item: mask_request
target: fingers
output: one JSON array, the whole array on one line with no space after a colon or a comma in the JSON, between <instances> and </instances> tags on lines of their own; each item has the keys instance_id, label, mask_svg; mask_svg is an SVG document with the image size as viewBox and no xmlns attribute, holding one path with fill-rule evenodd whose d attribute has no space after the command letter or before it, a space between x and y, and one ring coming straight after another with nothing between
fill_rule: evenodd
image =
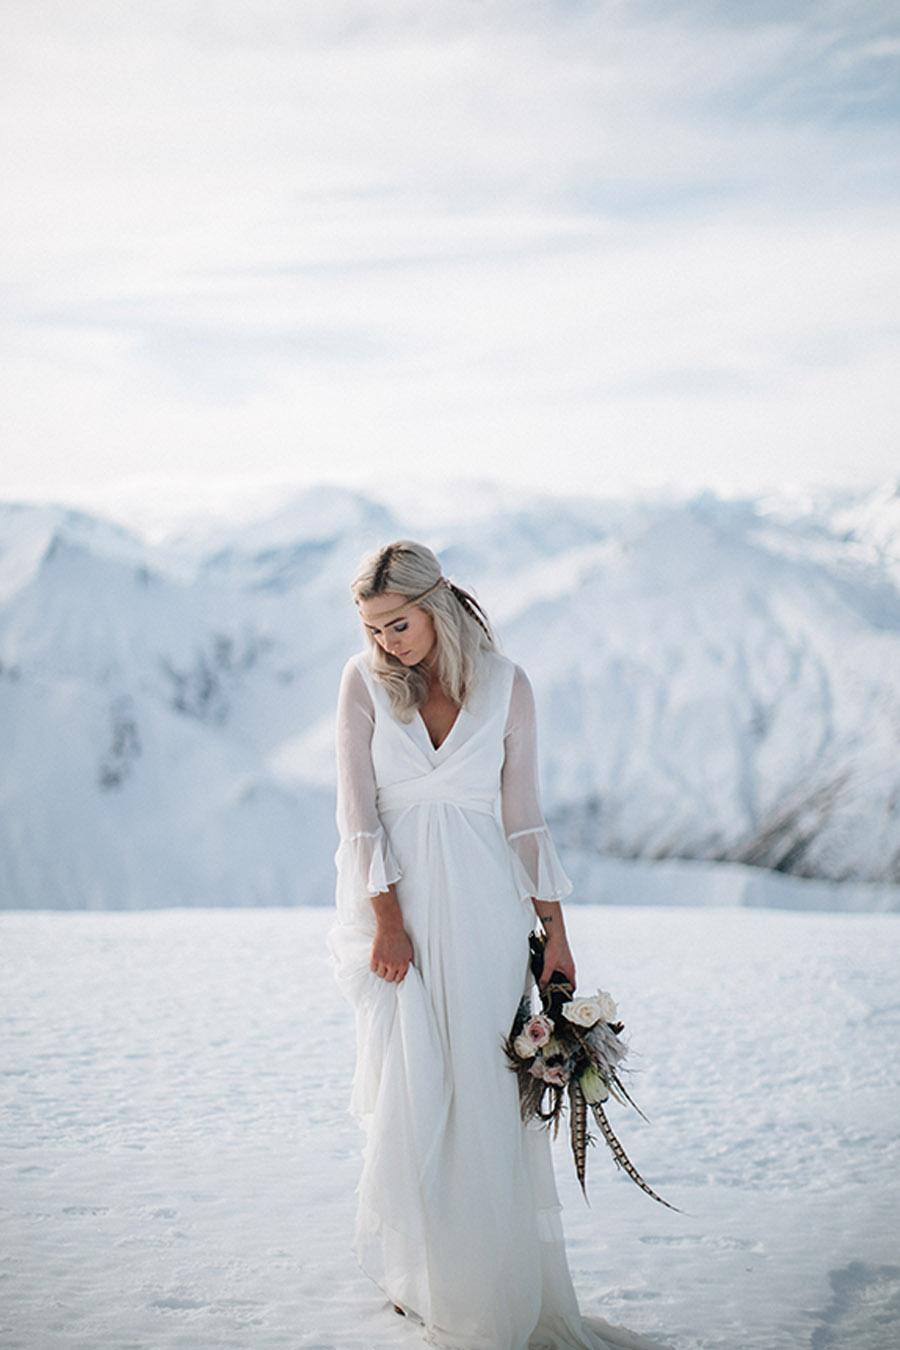
<instances>
[{"instance_id":1,"label":"fingers","mask_svg":"<svg viewBox=\"0 0 900 1350\"><path fill-rule=\"evenodd\" d=\"M573 988L577 988L576 973L574 967L561 967L559 969L569 980ZM545 990L551 979L552 972L542 973L537 985L541 991Z\"/></svg>"},{"instance_id":2,"label":"fingers","mask_svg":"<svg viewBox=\"0 0 900 1350\"><path fill-rule=\"evenodd\" d=\"M395 982L400 983L404 979L407 972L408 966L398 967L390 967L383 964L373 965L371 968L379 977L389 982Z\"/></svg>"}]
</instances>

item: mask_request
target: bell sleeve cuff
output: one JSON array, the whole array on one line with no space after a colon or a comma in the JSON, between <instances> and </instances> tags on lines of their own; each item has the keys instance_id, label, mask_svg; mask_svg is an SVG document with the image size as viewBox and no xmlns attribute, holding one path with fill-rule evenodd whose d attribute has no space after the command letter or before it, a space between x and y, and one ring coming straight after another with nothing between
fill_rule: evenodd
<instances>
[{"instance_id":1,"label":"bell sleeve cuff","mask_svg":"<svg viewBox=\"0 0 900 1350\"><path fill-rule=\"evenodd\" d=\"M513 871L522 901L527 902L533 898L539 900L562 900L574 891L574 884L563 869L548 827L544 826L512 832L507 837Z\"/></svg>"},{"instance_id":2,"label":"bell sleeve cuff","mask_svg":"<svg viewBox=\"0 0 900 1350\"><path fill-rule=\"evenodd\" d=\"M344 894L349 894L374 896L387 890L389 885L401 878L402 872L383 826L376 830L356 832L341 839L334 860L342 884L341 889Z\"/></svg>"}]
</instances>

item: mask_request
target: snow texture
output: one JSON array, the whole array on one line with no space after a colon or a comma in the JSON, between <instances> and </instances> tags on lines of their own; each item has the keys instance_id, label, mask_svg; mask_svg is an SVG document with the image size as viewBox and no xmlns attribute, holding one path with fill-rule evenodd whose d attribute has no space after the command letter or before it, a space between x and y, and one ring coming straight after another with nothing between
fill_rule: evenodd
<instances>
[{"instance_id":1,"label":"snow texture","mask_svg":"<svg viewBox=\"0 0 900 1350\"><path fill-rule=\"evenodd\" d=\"M13 913L0 920L0 974L4 985L0 1341L6 1350L126 1350L408 1350L421 1342L356 1266L349 1252L362 1136L346 1111L353 1065L353 1024L323 958L327 911L266 909L237 911L173 909L142 913ZM583 1309L670 1341L680 1350L892 1350L900 1341L898 1034L900 1027L900 926L893 916L590 906L567 911L581 994L603 986L617 999L637 1070L630 1087L651 1123L616 1107L611 1119L641 1173L686 1215L654 1204L617 1171L602 1144L588 1150L588 1205L581 1197L563 1133L553 1145L573 1277Z\"/></svg>"}]
</instances>

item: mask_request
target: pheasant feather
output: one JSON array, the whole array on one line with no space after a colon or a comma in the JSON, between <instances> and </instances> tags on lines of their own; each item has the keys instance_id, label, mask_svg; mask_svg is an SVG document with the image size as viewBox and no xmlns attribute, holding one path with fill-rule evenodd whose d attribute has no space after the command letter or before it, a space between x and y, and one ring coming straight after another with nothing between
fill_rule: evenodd
<instances>
[{"instance_id":1,"label":"pheasant feather","mask_svg":"<svg viewBox=\"0 0 900 1350\"><path fill-rule=\"evenodd\" d=\"M588 1200L585 1183L587 1145L589 1141L587 1130L587 1104L577 1080L571 1079L569 1083L570 1115L570 1136L577 1177L586 1200Z\"/></svg>"},{"instance_id":2,"label":"pheasant feather","mask_svg":"<svg viewBox=\"0 0 900 1350\"><path fill-rule=\"evenodd\" d=\"M592 1110L603 1135L613 1154L614 1160L639 1187L654 1199L669 1208L678 1212L683 1212L662 1198L645 1182L629 1159L624 1149L612 1130L602 1106L598 1103L593 1103Z\"/></svg>"}]
</instances>

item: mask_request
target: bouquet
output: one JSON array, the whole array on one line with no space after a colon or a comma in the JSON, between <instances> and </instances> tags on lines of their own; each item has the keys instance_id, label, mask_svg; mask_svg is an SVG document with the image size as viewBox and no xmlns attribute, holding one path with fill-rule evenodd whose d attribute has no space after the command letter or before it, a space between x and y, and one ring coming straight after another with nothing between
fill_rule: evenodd
<instances>
[{"instance_id":1,"label":"bouquet","mask_svg":"<svg viewBox=\"0 0 900 1350\"><path fill-rule=\"evenodd\" d=\"M646 1116L633 1101L622 1082L620 1071L629 1048L619 1039L625 1023L616 1020L616 1005L609 994L601 990L591 997L574 998L574 987L562 972L555 970L541 994L542 1012L533 1012L530 994L523 997L503 1047L510 1069L518 1075L521 1117L526 1123L535 1117L552 1125L555 1139L567 1095L570 1109L570 1139L579 1183L587 1201L585 1182L587 1147L595 1141L587 1130L587 1107L592 1112L617 1165L649 1196L673 1210L678 1209L661 1198L639 1175L610 1126L602 1104L611 1097L622 1105L629 1104L646 1120ZM538 982L543 972L545 935L530 933L531 969Z\"/></svg>"}]
</instances>

